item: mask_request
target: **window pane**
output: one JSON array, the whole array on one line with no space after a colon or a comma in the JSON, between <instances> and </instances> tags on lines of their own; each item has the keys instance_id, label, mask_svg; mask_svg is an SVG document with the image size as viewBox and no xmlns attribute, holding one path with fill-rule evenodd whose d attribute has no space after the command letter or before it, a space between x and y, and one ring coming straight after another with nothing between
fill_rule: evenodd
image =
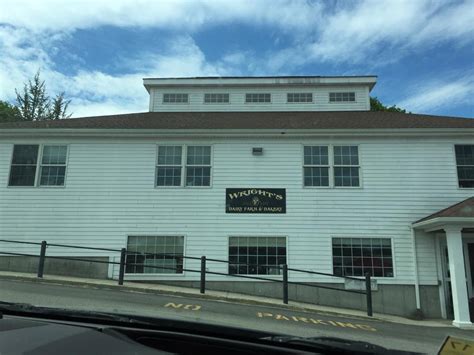
<instances>
[{"instance_id":1,"label":"window pane","mask_svg":"<svg viewBox=\"0 0 474 355\"><path fill-rule=\"evenodd\" d=\"M210 165L211 161L211 147L209 146L189 146L187 150L187 164L192 165Z\"/></svg>"},{"instance_id":2,"label":"window pane","mask_svg":"<svg viewBox=\"0 0 474 355\"><path fill-rule=\"evenodd\" d=\"M127 250L129 251L133 250L135 254L128 254L126 263L134 263L140 265L127 265L127 273L183 273L183 267L184 243L184 237L180 236L165 237L149 236L129 237L128 241Z\"/></svg>"},{"instance_id":3,"label":"window pane","mask_svg":"<svg viewBox=\"0 0 474 355\"><path fill-rule=\"evenodd\" d=\"M286 241L284 237L231 237L229 240L229 261L232 255L232 263L229 267L229 273L250 274L277 275L281 273L279 266L286 263ZM238 243L239 247L235 249L234 245ZM238 260L239 265L235 265L235 260ZM235 255L236 251L238 254L236 259Z\"/></svg>"},{"instance_id":4,"label":"window pane","mask_svg":"<svg viewBox=\"0 0 474 355\"><path fill-rule=\"evenodd\" d=\"M318 167L305 167L304 170L304 186L329 186L329 168L325 167L320 168Z\"/></svg>"},{"instance_id":5,"label":"window pane","mask_svg":"<svg viewBox=\"0 0 474 355\"><path fill-rule=\"evenodd\" d=\"M326 146L305 146L304 149L304 164L307 165L328 165L328 147Z\"/></svg>"},{"instance_id":6,"label":"window pane","mask_svg":"<svg viewBox=\"0 0 474 355\"><path fill-rule=\"evenodd\" d=\"M171 93L167 94L164 94L163 97L163 103L187 103L188 101L188 94L184 93Z\"/></svg>"},{"instance_id":7,"label":"window pane","mask_svg":"<svg viewBox=\"0 0 474 355\"><path fill-rule=\"evenodd\" d=\"M159 146L158 149L158 165L181 165L182 147L180 146Z\"/></svg>"},{"instance_id":8,"label":"window pane","mask_svg":"<svg viewBox=\"0 0 474 355\"><path fill-rule=\"evenodd\" d=\"M157 167L157 183L156 181L157 186L180 186L181 184L181 167Z\"/></svg>"},{"instance_id":9,"label":"window pane","mask_svg":"<svg viewBox=\"0 0 474 355\"><path fill-rule=\"evenodd\" d=\"M344 186L355 187L359 186L359 167L334 167L335 186L338 187Z\"/></svg>"},{"instance_id":10,"label":"window pane","mask_svg":"<svg viewBox=\"0 0 474 355\"><path fill-rule=\"evenodd\" d=\"M329 101L332 102L351 102L355 101L355 93L353 92L338 92L334 93L329 93Z\"/></svg>"},{"instance_id":11,"label":"window pane","mask_svg":"<svg viewBox=\"0 0 474 355\"><path fill-rule=\"evenodd\" d=\"M246 102L249 103L269 103L271 100L271 94L269 93L248 93L250 94L246 94Z\"/></svg>"},{"instance_id":12,"label":"window pane","mask_svg":"<svg viewBox=\"0 0 474 355\"><path fill-rule=\"evenodd\" d=\"M288 93L287 96L287 102L290 103L296 103L300 102L305 103L312 102L313 100L313 98L312 93Z\"/></svg>"},{"instance_id":13,"label":"window pane","mask_svg":"<svg viewBox=\"0 0 474 355\"><path fill-rule=\"evenodd\" d=\"M383 277L393 277L393 268L391 254L391 246L390 239L384 238L346 238L342 239L342 245L340 238L333 238L332 242L333 246L333 271L336 275L357 276L362 276L369 271L372 276Z\"/></svg>"},{"instance_id":14,"label":"window pane","mask_svg":"<svg viewBox=\"0 0 474 355\"><path fill-rule=\"evenodd\" d=\"M456 145L455 148L457 165L473 165L474 167L474 145Z\"/></svg>"},{"instance_id":15,"label":"window pane","mask_svg":"<svg viewBox=\"0 0 474 355\"><path fill-rule=\"evenodd\" d=\"M206 93L204 96L204 102L207 103L228 103L229 101L229 94L225 93Z\"/></svg>"},{"instance_id":16,"label":"window pane","mask_svg":"<svg viewBox=\"0 0 474 355\"><path fill-rule=\"evenodd\" d=\"M211 168L209 167L192 167L188 166L186 169L186 186L210 186L210 174Z\"/></svg>"},{"instance_id":17,"label":"window pane","mask_svg":"<svg viewBox=\"0 0 474 355\"><path fill-rule=\"evenodd\" d=\"M43 164L59 165L66 164L67 148L67 146L49 146L45 145L43 148L42 163Z\"/></svg>"},{"instance_id":18,"label":"window pane","mask_svg":"<svg viewBox=\"0 0 474 355\"><path fill-rule=\"evenodd\" d=\"M11 168L9 183L9 186L34 186L36 170L36 165L12 165Z\"/></svg>"},{"instance_id":19,"label":"window pane","mask_svg":"<svg viewBox=\"0 0 474 355\"><path fill-rule=\"evenodd\" d=\"M63 186L64 184L66 166L41 166L40 183L41 186Z\"/></svg>"},{"instance_id":20,"label":"window pane","mask_svg":"<svg viewBox=\"0 0 474 355\"><path fill-rule=\"evenodd\" d=\"M12 164L36 164L37 162L38 151L39 145L15 145L13 152Z\"/></svg>"}]
</instances>

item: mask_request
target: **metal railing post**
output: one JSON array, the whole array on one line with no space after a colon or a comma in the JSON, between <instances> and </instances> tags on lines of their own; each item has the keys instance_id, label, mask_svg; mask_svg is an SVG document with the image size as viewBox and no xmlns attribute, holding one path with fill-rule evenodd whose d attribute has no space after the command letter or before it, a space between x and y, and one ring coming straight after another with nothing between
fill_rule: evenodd
<instances>
[{"instance_id":1,"label":"metal railing post","mask_svg":"<svg viewBox=\"0 0 474 355\"><path fill-rule=\"evenodd\" d=\"M206 256L201 256L201 261L200 280L200 293L203 294L205 293L206 273Z\"/></svg>"},{"instance_id":2,"label":"metal railing post","mask_svg":"<svg viewBox=\"0 0 474 355\"><path fill-rule=\"evenodd\" d=\"M47 243L46 241L42 241L41 244L39 260L38 266L37 277L39 278L43 278L44 271L44 267L46 255L46 251Z\"/></svg>"},{"instance_id":3,"label":"metal railing post","mask_svg":"<svg viewBox=\"0 0 474 355\"><path fill-rule=\"evenodd\" d=\"M283 302L284 304L288 304L288 266L289 265L285 264L283 266L283 284L282 282L283 290Z\"/></svg>"},{"instance_id":4,"label":"metal railing post","mask_svg":"<svg viewBox=\"0 0 474 355\"><path fill-rule=\"evenodd\" d=\"M123 285L124 279L125 267L126 253L126 249L122 247L121 252L120 258L119 275L118 284L121 285Z\"/></svg>"},{"instance_id":5,"label":"metal railing post","mask_svg":"<svg viewBox=\"0 0 474 355\"><path fill-rule=\"evenodd\" d=\"M372 306L372 298L371 281L371 277L370 272L367 272L365 276L366 290L367 311L367 315L371 317L372 317L373 313Z\"/></svg>"}]
</instances>

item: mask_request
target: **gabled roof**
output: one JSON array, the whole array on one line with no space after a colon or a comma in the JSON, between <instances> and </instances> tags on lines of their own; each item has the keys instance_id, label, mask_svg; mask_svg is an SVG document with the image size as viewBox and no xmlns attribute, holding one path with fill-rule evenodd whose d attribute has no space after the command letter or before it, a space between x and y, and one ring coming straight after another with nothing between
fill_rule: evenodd
<instances>
[{"instance_id":1,"label":"gabled roof","mask_svg":"<svg viewBox=\"0 0 474 355\"><path fill-rule=\"evenodd\" d=\"M137 129L189 130L194 129L217 130L221 129L230 130L257 130L261 129L304 130L325 130L352 129L357 130L392 129L474 129L474 119L467 118L396 113L392 112L350 111L323 112L310 112L151 112L89 117L48 121L18 122L0 123L0 132L9 129Z\"/></svg>"},{"instance_id":2,"label":"gabled roof","mask_svg":"<svg viewBox=\"0 0 474 355\"><path fill-rule=\"evenodd\" d=\"M458 203L448 207L430 215L419 220L415 222L415 224L421 222L426 221L437 218L446 217L461 217L463 218L468 217L474 218L474 197L470 197Z\"/></svg>"}]
</instances>

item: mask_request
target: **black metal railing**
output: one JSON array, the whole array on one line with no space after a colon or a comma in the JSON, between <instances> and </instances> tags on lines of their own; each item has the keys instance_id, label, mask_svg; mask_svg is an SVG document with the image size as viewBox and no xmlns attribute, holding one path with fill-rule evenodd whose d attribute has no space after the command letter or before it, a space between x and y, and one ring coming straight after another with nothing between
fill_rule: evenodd
<instances>
[{"instance_id":1,"label":"black metal railing","mask_svg":"<svg viewBox=\"0 0 474 355\"><path fill-rule=\"evenodd\" d=\"M28 242L24 241L0 239L0 243L11 243L33 245L40 245L39 254L28 254L24 253L0 251L0 254L6 255L34 257L38 258L37 278L43 278L46 259L72 260L75 261L119 265L119 271L118 284L123 286L125 275L126 266L144 266L144 263L134 263L127 260L127 256L140 255L153 258L166 256L171 257L195 260L200 260L200 270L188 269L181 266L179 270L185 272L189 272L200 273L200 293L204 294L206 290L206 274L281 283L282 285L282 299L284 304L288 304L289 298L288 289L289 285L296 285L333 290L343 292L359 294L366 296L366 307L368 316L372 316L372 300L371 277L370 273L366 273L365 278L360 278L354 277L294 268L290 268L287 264L279 265L267 265L244 263L237 263L226 260L212 258L180 255L161 253L153 253L127 252L126 248L117 249L90 247L42 242ZM365 290L351 290L312 283L289 280L289 271L296 273L300 273L346 279L355 280L361 282L365 282ZM282 275L281 279L260 276L247 274L246 275L228 272L226 273L214 271L208 271L207 266L208 262L224 263L235 265L255 266L271 268L278 268L282 272L276 275ZM48 247L79 249L113 252L120 254L120 261L106 261L74 257L46 255L46 251ZM176 271L177 267L171 267L151 265L145 265L149 269L172 270Z\"/></svg>"}]
</instances>

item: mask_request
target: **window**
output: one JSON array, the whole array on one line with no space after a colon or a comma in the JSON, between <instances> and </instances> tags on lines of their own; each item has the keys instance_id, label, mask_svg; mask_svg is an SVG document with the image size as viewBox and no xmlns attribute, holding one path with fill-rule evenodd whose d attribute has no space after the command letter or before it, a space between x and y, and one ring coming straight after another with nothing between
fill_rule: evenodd
<instances>
[{"instance_id":1,"label":"window","mask_svg":"<svg viewBox=\"0 0 474 355\"><path fill-rule=\"evenodd\" d=\"M183 181L185 186L193 187L200 186L210 186L211 174L211 146L158 146L158 155L156 171L156 186L183 186ZM183 163L183 156L185 159Z\"/></svg>"},{"instance_id":2,"label":"window","mask_svg":"<svg viewBox=\"0 0 474 355\"><path fill-rule=\"evenodd\" d=\"M372 276L381 277L393 277L393 263L391 243L390 238L332 238L333 262L333 272L335 275L350 276L363 276L369 271Z\"/></svg>"},{"instance_id":3,"label":"window","mask_svg":"<svg viewBox=\"0 0 474 355\"><path fill-rule=\"evenodd\" d=\"M248 103L270 103L271 101L271 94L269 93L247 93L245 98L245 102Z\"/></svg>"},{"instance_id":4,"label":"window","mask_svg":"<svg viewBox=\"0 0 474 355\"><path fill-rule=\"evenodd\" d=\"M129 236L127 246L126 273L152 273L175 274L183 273L184 236Z\"/></svg>"},{"instance_id":5,"label":"window","mask_svg":"<svg viewBox=\"0 0 474 355\"><path fill-rule=\"evenodd\" d=\"M282 265L286 264L286 237L229 237L229 274L248 274L271 275L277 275L281 274L281 269Z\"/></svg>"},{"instance_id":6,"label":"window","mask_svg":"<svg viewBox=\"0 0 474 355\"><path fill-rule=\"evenodd\" d=\"M10 173L9 186L34 186L35 184L36 171L39 145L15 145L13 150L13 154Z\"/></svg>"},{"instance_id":7,"label":"window","mask_svg":"<svg viewBox=\"0 0 474 355\"><path fill-rule=\"evenodd\" d=\"M329 93L329 101L332 102L355 102L355 92L331 92L333 93Z\"/></svg>"},{"instance_id":8,"label":"window","mask_svg":"<svg viewBox=\"0 0 474 355\"><path fill-rule=\"evenodd\" d=\"M204 103L229 103L229 94L227 93L206 93L204 96Z\"/></svg>"},{"instance_id":9,"label":"window","mask_svg":"<svg viewBox=\"0 0 474 355\"><path fill-rule=\"evenodd\" d=\"M63 186L65 178L66 168L67 146L61 146L51 145L49 146L44 146L43 148L41 165L40 172L40 186Z\"/></svg>"},{"instance_id":10,"label":"window","mask_svg":"<svg viewBox=\"0 0 474 355\"><path fill-rule=\"evenodd\" d=\"M359 187L359 171L358 146L334 146L334 187Z\"/></svg>"},{"instance_id":11,"label":"window","mask_svg":"<svg viewBox=\"0 0 474 355\"><path fill-rule=\"evenodd\" d=\"M287 96L287 102L290 103L311 103L313 100L313 94L311 93L288 93Z\"/></svg>"},{"instance_id":12,"label":"window","mask_svg":"<svg viewBox=\"0 0 474 355\"><path fill-rule=\"evenodd\" d=\"M186 186L210 186L211 157L211 150L210 146L188 146L187 151L186 176Z\"/></svg>"},{"instance_id":13,"label":"window","mask_svg":"<svg viewBox=\"0 0 474 355\"><path fill-rule=\"evenodd\" d=\"M182 164L182 146L158 146L158 159L156 171L157 180L156 182L157 186L181 186Z\"/></svg>"},{"instance_id":14,"label":"window","mask_svg":"<svg viewBox=\"0 0 474 355\"><path fill-rule=\"evenodd\" d=\"M458 183L460 188L474 188L474 145L456 145L455 148L457 168L458 179Z\"/></svg>"},{"instance_id":15,"label":"window","mask_svg":"<svg viewBox=\"0 0 474 355\"><path fill-rule=\"evenodd\" d=\"M189 98L187 93L171 93L167 94L164 94L163 97L163 103L188 103L188 100Z\"/></svg>"},{"instance_id":16,"label":"window","mask_svg":"<svg viewBox=\"0 0 474 355\"><path fill-rule=\"evenodd\" d=\"M40 145L14 145L13 154L9 182L9 186L64 186L66 170L67 149L67 145L44 145L42 148L41 157L39 160ZM39 182L36 182L36 175L38 163L39 163Z\"/></svg>"},{"instance_id":17,"label":"window","mask_svg":"<svg viewBox=\"0 0 474 355\"><path fill-rule=\"evenodd\" d=\"M303 161L303 183L305 187L360 187L358 146L304 146ZM329 157L333 155L332 163L330 162Z\"/></svg>"},{"instance_id":18,"label":"window","mask_svg":"<svg viewBox=\"0 0 474 355\"><path fill-rule=\"evenodd\" d=\"M328 150L328 146L304 146L304 186L329 186L329 173Z\"/></svg>"}]
</instances>

